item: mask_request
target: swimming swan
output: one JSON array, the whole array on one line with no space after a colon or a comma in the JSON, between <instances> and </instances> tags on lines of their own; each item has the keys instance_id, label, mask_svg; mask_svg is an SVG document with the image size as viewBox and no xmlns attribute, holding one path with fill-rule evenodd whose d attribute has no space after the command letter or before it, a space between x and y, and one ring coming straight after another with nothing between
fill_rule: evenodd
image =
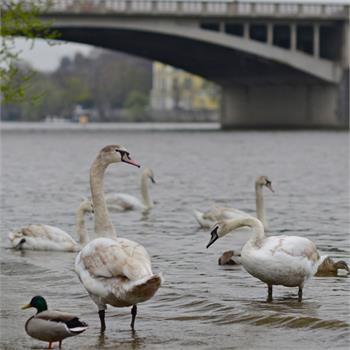
<instances>
[{"instance_id":1,"label":"swimming swan","mask_svg":"<svg viewBox=\"0 0 350 350\"><path fill-rule=\"evenodd\" d=\"M85 331L89 326L84 322L80 321L78 317L74 315L53 310L48 310L46 300L41 296L34 296L29 304L23 306L22 309L25 309L33 307L37 309L37 313L28 319L25 325L26 333L33 338L44 341L49 342L48 349L52 349L52 342L59 342L59 348L61 348L62 342L65 338L77 335Z\"/></svg>"},{"instance_id":2,"label":"swimming swan","mask_svg":"<svg viewBox=\"0 0 350 350\"><path fill-rule=\"evenodd\" d=\"M110 220L104 196L103 181L105 171L109 164L123 162L139 167L138 163L131 159L129 153L124 147L117 145L110 145L103 148L94 160L90 169L90 184L95 213L94 217L95 223L95 232L100 238L94 239L85 246L77 256L75 262L75 270L81 282L98 308L102 333L105 329L105 310L107 306L122 307L132 306L131 312L132 316L131 327L134 331L134 325L137 312L137 304L151 298L161 285L162 279L161 275L152 273L150 256L142 245L124 238L117 238L115 230Z\"/></svg>"},{"instance_id":3,"label":"swimming swan","mask_svg":"<svg viewBox=\"0 0 350 350\"><path fill-rule=\"evenodd\" d=\"M76 213L76 232L79 238L79 243L74 240L69 234L57 227L43 224L33 224L21 227L8 235L10 241L12 246L17 249L41 250L74 252L80 250L89 240L89 238L85 228L84 216L89 213L93 213L93 206L91 201L87 199L84 199L79 206Z\"/></svg>"},{"instance_id":4,"label":"swimming swan","mask_svg":"<svg viewBox=\"0 0 350 350\"><path fill-rule=\"evenodd\" d=\"M252 215L240 210L234 208L226 207L216 207L204 213L194 210L194 214L195 218L199 224L203 228L210 228L217 222L221 220L239 218L249 217L253 217ZM256 179L255 183L256 203L256 211L257 217L263 224L266 230L267 228L267 222L265 216L265 211L263 193L263 186L267 187L270 191L274 192L271 182L267 176L261 176Z\"/></svg>"},{"instance_id":5,"label":"swimming swan","mask_svg":"<svg viewBox=\"0 0 350 350\"><path fill-rule=\"evenodd\" d=\"M141 195L142 201L136 197L128 194L120 193L114 193L106 194L105 198L107 205L110 210L122 211L133 210L149 211L154 205L149 193L148 182L149 179L152 183L156 183L154 179L154 175L153 171L149 168L145 168L141 176Z\"/></svg>"},{"instance_id":6,"label":"swimming swan","mask_svg":"<svg viewBox=\"0 0 350 350\"><path fill-rule=\"evenodd\" d=\"M217 224L211 232L211 238L207 246L207 248L215 242L219 238L240 227L245 226L251 227L255 230L255 234L246 242L241 251L241 261L244 268L252 275L268 285L268 301L272 301L272 285L283 285L289 287L299 287L298 296L298 300L302 301L302 291L305 281L316 273L320 260L320 256L314 243L307 238L296 236L265 236L264 227L260 220L253 218L243 218L241 219L225 220Z\"/></svg>"}]
</instances>

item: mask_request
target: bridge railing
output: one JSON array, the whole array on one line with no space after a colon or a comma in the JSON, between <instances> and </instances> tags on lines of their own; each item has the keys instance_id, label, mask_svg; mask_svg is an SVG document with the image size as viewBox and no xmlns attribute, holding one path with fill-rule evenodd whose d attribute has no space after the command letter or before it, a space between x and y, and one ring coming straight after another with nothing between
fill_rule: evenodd
<instances>
[{"instance_id":1,"label":"bridge railing","mask_svg":"<svg viewBox=\"0 0 350 350\"><path fill-rule=\"evenodd\" d=\"M131 14L166 15L191 16L218 16L231 17L235 16L252 17L261 17L266 16L270 17L317 18L338 18L345 19L349 17L349 5L332 3L328 4L307 3L280 3L272 2L216 1L193 1L135 0L53 0L53 4L49 11L62 13L77 13L81 14L88 13L104 14L106 13Z\"/></svg>"}]
</instances>

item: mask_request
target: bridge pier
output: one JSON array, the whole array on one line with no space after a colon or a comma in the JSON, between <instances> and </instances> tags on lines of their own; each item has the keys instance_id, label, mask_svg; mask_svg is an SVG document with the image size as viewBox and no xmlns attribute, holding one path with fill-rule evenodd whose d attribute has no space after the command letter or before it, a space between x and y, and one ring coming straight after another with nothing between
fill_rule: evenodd
<instances>
[{"instance_id":1,"label":"bridge pier","mask_svg":"<svg viewBox=\"0 0 350 350\"><path fill-rule=\"evenodd\" d=\"M224 86L222 94L221 117L221 124L223 129L232 129L237 128L250 129L273 128L346 128L349 126L349 85L347 77L350 72L347 72L339 85L334 84L296 85L264 85L246 86L242 85Z\"/></svg>"}]
</instances>

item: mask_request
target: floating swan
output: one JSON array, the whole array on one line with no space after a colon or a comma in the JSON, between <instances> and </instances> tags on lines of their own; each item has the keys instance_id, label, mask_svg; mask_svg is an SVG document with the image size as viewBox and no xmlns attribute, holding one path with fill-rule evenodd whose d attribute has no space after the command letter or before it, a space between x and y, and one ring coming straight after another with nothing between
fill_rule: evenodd
<instances>
[{"instance_id":1,"label":"floating swan","mask_svg":"<svg viewBox=\"0 0 350 350\"><path fill-rule=\"evenodd\" d=\"M343 269L347 271L348 275L349 273L349 268L346 262L342 260L335 262L334 260L327 256L322 256L320 265L319 265L316 273L315 276L320 277L324 277L337 276L338 272L339 269Z\"/></svg>"},{"instance_id":2,"label":"floating swan","mask_svg":"<svg viewBox=\"0 0 350 350\"><path fill-rule=\"evenodd\" d=\"M148 184L148 180L152 181L152 183L155 183L153 171L149 168L145 168L141 176L141 195L142 201L139 199L131 195L122 193L111 193L106 195L105 197L107 205L110 210L124 211L131 210L138 210L147 211L153 208L154 204L150 196L149 191Z\"/></svg>"},{"instance_id":3,"label":"floating swan","mask_svg":"<svg viewBox=\"0 0 350 350\"><path fill-rule=\"evenodd\" d=\"M298 296L298 300L302 301L302 291L305 281L316 273L320 260L320 256L314 243L307 238L296 236L265 236L264 227L260 220L253 218L240 218L242 219L225 220L217 224L211 233L211 238L207 246L207 248L215 242L219 238L240 227L245 226L251 227L255 230L255 234L249 239L243 247L241 253L241 261L244 268L253 276L259 279L268 285L268 301L272 301L272 285L283 285L289 287L299 287Z\"/></svg>"},{"instance_id":4,"label":"floating swan","mask_svg":"<svg viewBox=\"0 0 350 350\"><path fill-rule=\"evenodd\" d=\"M101 327L101 332L105 331L105 310L107 306L122 307L132 306L131 312L132 316L131 327L134 331L134 325L137 312L137 304L151 298L161 285L162 277L152 273L150 256L142 245L124 238L117 238L114 228L110 220L104 197L103 184L104 173L109 164L123 162L140 167L137 163L131 159L129 153L124 147L117 145L110 145L103 148L93 162L90 171L90 184L95 213L94 217L95 223L95 232L100 238L95 239L86 245L76 257L75 270L80 280L97 306Z\"/></svg>"},{"instance_id":5,"label":"floating swan","mask_svg":"<svg viewBox=\"0 0 350 350\"><path fill-rule=\"evenodd\" d=\"M226 207L216 207L204 213L194 210L194 215L197 221L201 227L206 228L210 228L217 222L221 220L238 218L253 217L252 215L240 210L234 208ZM256 179L255 185L256 201L256 211L257 217L263 224L266 230L267 228L267 224L265 216L265 212L263 194L263 186L267 187L270 191L274 192L271 182L267 176L261 176Z\"/></svg>"},{"instance_id":6,"label":"floating swan","mask_svg":"<svg viewBox=\"0 0 350 350\"><path fill-rule=\"evenodd\" d=\"M44 341L49 342L48 349L52 349L52 342L59 342L59 348L61 348L62 342L65 338L77 335L85 331L89 327L86 323L79 320L77 316L61 312L60 311L48 310L46 300L41 296L34 296L29 304L23 306L22 309L25 309L33 307L37 309L37 313L28 319L25 325L26 333L33 338Z\"/></svg>"},{"instance_id":7,"label":"floating swan","mask_svg":"<svg viewBox=\"0 0 350 350\"><path fill-rule=\"evenodd\" d=\"M79 238L79 244L67 233L59 228L53 226L41 224L33 224L22 227L9 234L8 237L13 247L17 249L43 250L62 251L66 251L70 252L79 251L89 240L85 227L84 216L89 213L93 213L93 208L92 203L89 199L84 199L79 206L76 213L76 232Z\"/></svg>"}]
</instances>

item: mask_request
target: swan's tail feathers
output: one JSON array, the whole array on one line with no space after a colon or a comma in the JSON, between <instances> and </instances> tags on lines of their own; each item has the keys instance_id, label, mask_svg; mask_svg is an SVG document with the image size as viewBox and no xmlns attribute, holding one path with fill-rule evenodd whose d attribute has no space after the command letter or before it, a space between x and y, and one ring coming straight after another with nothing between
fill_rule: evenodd
<instances>
[{"instance_id":1,"label":"swan's tail feathers","mask_svg":"<svg viewBox=\"0 0 350 350\"><path fill-rule=\"evenodd\" d=\"M145 301L153 297L153 296L157 291L163 282L164 280L161 274L156 274L141 280L137 281L134 282L132 287L127 294L131 294L133 299L135 299L139 302Z\"/></svg>"}]
</instances>

